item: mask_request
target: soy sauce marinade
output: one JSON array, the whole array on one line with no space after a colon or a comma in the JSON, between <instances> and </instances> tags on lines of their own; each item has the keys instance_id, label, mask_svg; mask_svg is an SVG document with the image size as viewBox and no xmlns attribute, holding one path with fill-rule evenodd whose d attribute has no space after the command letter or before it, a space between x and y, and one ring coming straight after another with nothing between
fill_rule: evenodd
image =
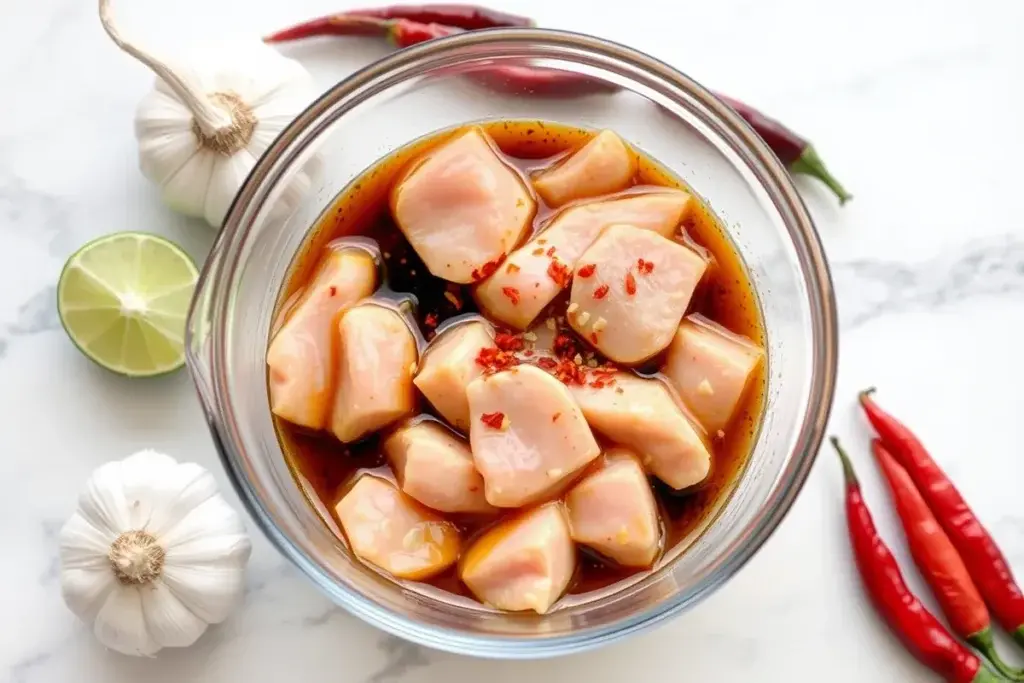
<instances>
[{"instance_id":1,"label":"soy sauce marinade","mask_svg":"<svg viewBox=\"0 0 1024 683\"><path fill-rule=\"evenodd\" d=\"M468 287L451 284L431 275L390 217L387 197L394 181L411 160L450 137L455 131L450 130L412 143L378 162L341 192L310 233L295 261L278 300L279 315L287 315L287 305L307 282L330 241L349 236L369 237L379 243L384 268L382 284L392 292L413 294L419 303L414 314L421 333L427 339L448 319L477 311ZM713 439L713 469L707 480L695 489L678 494L656 480L653 484L664 527L663 547L668 551L702 524L731 490L756 440L765 401L766 367L761 363L725 437ZM705 207L686 215L682 227L688 244L709 257L711 264L686 313L698 313L764 347L765 336L760 313L747 272L719 220ZM341 489L359 471L371 470L394 480L380 451L377 434L357 444L344 445L328 433L311 433L274 417L283 453L306 495L315 498L314 508L332 510ZM507 162L526 176L563 158L566 154L583 146L595 132L554 123L531 120L494 122L481 125L504 154ZM574 595L603 589L641 570L619 567L581 550L579 568L568 592ZM641 155L634 187L657 186L690 190L686 185L654 161ZM456 594L469 595L453 567L427 583ZM459 525L466 540L496 521L445 516ZM522 238L524 243L554 213L538 196L532 234ZM565 294L552 304L552 314L564 316ZM429 403L422 401L423 410L430 412Z\"/></svg>"}]
</instances>

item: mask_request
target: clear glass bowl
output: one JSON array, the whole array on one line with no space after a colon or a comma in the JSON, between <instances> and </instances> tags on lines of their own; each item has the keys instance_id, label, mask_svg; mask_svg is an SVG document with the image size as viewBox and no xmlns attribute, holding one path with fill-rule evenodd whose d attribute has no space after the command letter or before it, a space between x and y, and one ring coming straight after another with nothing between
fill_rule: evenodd
<instances>
[{"instance_id":1,"label":"clear glass bowl","mask_svg":"<svg viewBox=\"0 0 1024 683\"><path fill-rule=\"evenodd\" d=\"M188 361L215 440L239 494L271 541L339 605L373 625L413 642L457 653L502 658L535 658L579 651L620 639L696 605L740 569L776 529L803 485L820 444L833 397L837 348L836 310L830 275L813 223L781 163L738 115L685 75L638 51L590 36L536 29L501 29L459 35L398 52L341 81L297 118L262 157L238 195L202 273L189 321ZM341 189L377 159L414 138L464 122L499 118L539 118L614 130L677 173L697 190L724 220L753 277L768 331L769 384L766 413L751 461L723 505L686 548L618 592L569 603L544 616L501 613L387 580L355 560L302 494L282 457L272 424L265 378L265 357L275 300L291 261L308 230ZM574 98L546 97L508 82L505 94L486 90L469 75L525 61L580 73L619 87L619 91Z\"/></svg>"}]
</instances>

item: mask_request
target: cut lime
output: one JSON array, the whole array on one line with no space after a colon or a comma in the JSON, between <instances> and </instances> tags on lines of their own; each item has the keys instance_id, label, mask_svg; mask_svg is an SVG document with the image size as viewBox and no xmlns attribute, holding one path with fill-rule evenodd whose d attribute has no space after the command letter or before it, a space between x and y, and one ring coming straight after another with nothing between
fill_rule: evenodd
<instances>
[{"instance_id":1,"label":"cut lime","mask_svg":"<svg viewBox=\"0 0 1024 683\"><path fill-rule=\"evenodd\" d=\"M184 364L184 336L186 315L198 275L194 262L181 248L161 237L147 233L123 232L102 237L86 244L69 258L62 271L57 288L58 312L63 325L72 340L84 354L108 370L132 377L154 376L176 370Z\"/></svg>"}]
</instances>

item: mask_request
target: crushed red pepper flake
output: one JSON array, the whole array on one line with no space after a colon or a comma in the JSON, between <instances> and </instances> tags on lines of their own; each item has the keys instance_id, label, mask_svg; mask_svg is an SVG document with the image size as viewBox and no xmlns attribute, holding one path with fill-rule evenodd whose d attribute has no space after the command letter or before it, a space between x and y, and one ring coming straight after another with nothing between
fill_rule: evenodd
<instances>
[{"instance_id":1,"label":"crushed red pepper flake","mask_svg":"<svg viewBox=\"0 0 1024 683\"><path fill-rule=\"evenodd\" d=\"M598 342L598 336L596 332L591 332L589 336L590 340L593 344L597 344Z\"/></svg>"},{"instance_id":2,"label":"crushed red pepper flake","mask_svg":"<svg viewBox=\"0 0 1024 683\"><path fill-rule=\"evenodd\" d=\"M605 284L595 289L593 293L593 299L603 299L608 293L610 289L609 285Z\"/></svg>"},{"instance_id":3,"label":"crushed red pepper flake","mask_svg":"<svg viewBox=\"0 0 1024 683\"><path fill-rule=\"evenodd\" d=\"M337 287L333 285L329 287L329 294L332 298L333 297L337 294Z\"/></svg>"},{"instance_id":4,"label":"crushed red pepper flake","mask_svg":"<svg viewBox=\"0 0 1024 683\"><path fill-rule=\"evenodd\" d=\"M558 366L558 362L552 358L546 357L540 357L537 361L537 365L541 368L545 370L552 370Z\"/></svg>"},{"instance_id":5,"label":"crushed red pepper flake","mask_svg":"<svg viewBox=\"0 0 1024 683\"><path fill-rule=\"evenodd\" d=\"M495 345L502 351L518 351L524 348L523 340L517 336L513 334L505 332L500 332L495 335Z\"/></svg>"},{"instance_id":6,"label":"crushed red pepper flake","mask_svg":"<svg viewBox=\"0 0 1024 683\"><path fill-rule=\"evenodd\" d=\"M424 321L424 325L429 328L433 328L437 326L438 322L438 317L436 313L428 313L425 317Z\"/></svg>"},{"instance_id":7,"label":"crushed red pepper flake","mask_svg":"<svg viewBox=\"0 0 1024 683\"><path fill-rule=\"evenodd\" d=\"M535 256L539 256L544 254L544 249L541 247L539 247L534 249L531 253Z\"/></svg>"},{"instance_id":8,"label":"crushed red pepper flake","mask_svg":"<svg viewBox=\"0 0 1024 683\"><path fill-rule=\"evenodd\" d=\"M554 246L552 246L546 251L546 255L550 257L554 256L556 250Z\"/></svg>"},{"instance_id":9,"label":"crushed red pepper flake","mask_svg":"<svg viewBox=\"0 0 1024 683\"><path fill-rule=\"evenodd\" d=\"M548 276L557 284L563 288L567 286L571 280L572 276L571 272L567 266L556 260L552 260L547 270Z\"/></svg>"},{"instance_id":10,"label":"crushed red pepper flake","mask_svg":"<svg viewBox=\"0 0 1024 683\"><path fill-rule=\"evenodd\" d=\"M531 357L534 355L534 351L531 349L527 349L523 351L523 356L526 357Z\"/></svg>"},{"instance_id":11,"label":"crushed red pepper flake","mask_svg":"<svg viewBox=\"0 0 1024 683\"><path fill-rule=\"evenodd\" d=\"M625 275L625 290L627 294L631 296L636 294L637 288L635 279L631 271Z\"/></svg>"},{"instance_id":12,"label":"crushed red pepper flake","mask_svg":"<svg viewBox=\"0 0 1024 683\"><path fill-rule=\"evenodd\" d=\"M655 265L653 262L640 259L640 264L639 269L642 273L646 274L650 274L654 269Z\"/></svg>"},{"instance_id":13,"label":"crushed red pepper flake","mask_svg":"<svg viewBox=\"0 0 1024 683\"><path fill-rule=\"evenodd\" d=\"M462 301L456 293L449 289L444 292L444 295L447 301L449 301L456 310L461 310L463 303Z\"/></svg>"},{"instance_id":14,"label":"crushed red pepper flake","mask_svg":"<svg viewBox=\"0 0 1024 683\"><path fill-rule=\"evenodd\" d=\"M560 358L571 358L578 353L577 345L574 339L567 334L561 333L556 336L554 343L554 350L556 355Z\"/></svg>"},{"instance_id":15,"label":"crushed red pepper flake","mask_svg":"<svg viewBox=\"0 0 1024 683\"><path fill-rule=\"evenodd\" d=\"M552 415L551 421L554 423L555 422L561 417L562 413L561 412L557 412Z\"/></svg>"},{"instance_id":16,"label":"crushed red pepper flake","mask_svg":"<svg viewBox=\"0 0 1024 683\"><path fill-rule=\"evenodd\" d=\"M514 287L509 287L507 286L502 288L502 293L510 300L513 305L517 305L520 301L520 294L518 289Z\"/></svg>"},{"instance_id":17,"label":"crushed red pepper flake","mask_svg":"<svg viewBox=\"0 0 1024 683\"><path fill-rule=\"evenodd\" d=\"M503 423L504 425L505 415L501 412L493 412L491 413L485 413L481 415L481 422L487 426L494 429L502 429Z\"/></svg>"},{"instance_id":18,"label":"crushed red pepper flake","mask_svg":"<svg viewBox=\"0 0 1024 683\"><path fill-rule=\"evenodd\" d=\"M490 277L505 260L507 255L503 252L496 258L486 263L479 269L474 269L471 273L471 277L473 281L480 281Z\"/></svg>"},{"instance_id":19,"label":"crushed red pepper flake","mask_svg":"<svg viewBox=\"0 0 1024 683\"><path fill-rule=\"evenodd\" d=\"M521 270L520 266L514 263L509 263L506 269L507 273L513 274Z\"/></svg>"},{"instance_id":20,"label":"crushed red pepper flake","mask_svg":"<svg viewBox=\"0 0 1024 683\"><path fill-rule=\"evenodd\" d=\"M586 278L590 277L595 273L597 266L596 264L588 264L583 266L577 271L577 275L582 278Z\"/></svg>"},{"instance_id":21,"label":"crushed red pepper flake","mask_svg":"<svg viewBox=\"0 0 1024 683\"><path fill-rule=\"evenodd\" d=\"M493 347L485 347L481 348L476 358L476 363L484 369L484 374L488 375L514 367L519 364L519 360L512 352Z\"/></svg>"}]
</instances>

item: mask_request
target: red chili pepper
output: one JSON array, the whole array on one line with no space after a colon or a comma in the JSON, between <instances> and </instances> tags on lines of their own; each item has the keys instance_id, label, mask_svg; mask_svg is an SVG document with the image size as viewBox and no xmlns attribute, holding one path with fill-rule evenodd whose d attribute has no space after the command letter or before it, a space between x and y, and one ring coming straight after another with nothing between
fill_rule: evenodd
<instances>
[{"instance_id":1,"label":"red chili pepper","mask_svg":"<svg viewBox=\"0 0 1024 683\"><path fill-rule=\"evenodd\" d=\"M323 17L291 27L265 37L265 42L276 43L323 35L353 36L364 35L383 35L398 47L405 47L461 32L463 28L450 22L429 22L413 21L404 17L384 18L375 9L376 14L360 15L354 12ZM609 82L566 70L541 67L503 65L466 74L477 82L494 91L542 96L566 97L616 91L619 87ZM814 148L808 141L776 120L741 102L720 94L716 95L730 106L761 136L790 172L815 177L828 186L843 204L852 197L827 169Z\"/></svg>"},{"instance_id":2,"label":"red chili pepper","mask_svg":"<svg viewBox=\"0 0 1024 683\"><path fill-rule=\"evenodd\" d=\"M1013 669L1003 662L995 648L989 613L962 559L946 533L944 532L908 473L878 439L873 439L872 449L887 481L915 563L932 590L954 632L982 653L999 672L1015 680L1022 680L1024 672Z\"/></svg>"},{"instance_id":3,"label":"red chili pepper","mask_svg":"<svg viewBox=\"0 0 1024 683\"><path fill-rule=\"evenodd\" d=\"M1011 634L1020 645L1024 646L1024 595L1015 580L1009 564L994 540L964 500L952 482L932 458L924 446L908 428L879 407L870 396L875 389L868 389L860 394L860 401L869 420L883 443L908 473L963 560L980 593L1002 627Z\"/></svg>"},{"instance_id":4,"label":"red chili pepper","mask_svg":"<svg viewBox=\"0 0 1024 683\"><path fill-rule=\"evenodd\" d=\"M846 487L846 511L848 530L857 567L867 591L875 606L890 627L915 657L950 683L994 683L1000 679L983 666L980 659L961 645L926 608L907 586L895 558L875 527L870 511L864 499L852 464L836 438L832 437L831 441L841 459Z\"/></svg>"}]
</instances>

